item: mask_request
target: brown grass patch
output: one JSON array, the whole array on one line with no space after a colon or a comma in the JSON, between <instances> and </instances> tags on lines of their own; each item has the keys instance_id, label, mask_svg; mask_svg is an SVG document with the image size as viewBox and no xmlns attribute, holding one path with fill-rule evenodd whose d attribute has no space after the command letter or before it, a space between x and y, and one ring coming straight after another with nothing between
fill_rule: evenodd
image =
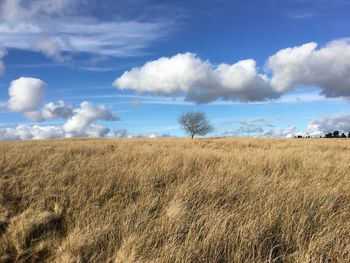
<instances>
[{"instance_id":1,"label":"brown grass patch","mask_svg":"<svg viewBox=\"0 0 350 263\"><path fill-rule=\"evenodd\" d=\"M109 139L74 139L52 141L0 142L0 262L216 262L350 262L350 141L346 139L333 140L317 139L204 139L200 140L174 139L137 140Z\"/></svg>"}]
</instances>

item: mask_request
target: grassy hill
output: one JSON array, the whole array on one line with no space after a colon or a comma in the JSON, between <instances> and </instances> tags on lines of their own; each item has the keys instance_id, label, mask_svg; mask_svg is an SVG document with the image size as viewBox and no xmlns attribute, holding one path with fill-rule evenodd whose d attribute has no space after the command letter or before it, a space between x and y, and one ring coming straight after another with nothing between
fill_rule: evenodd
<instances>
[{"instance_id":1,"label":"grassy hill","mask_svg":"<svg viewBox=\"0 0 350 263\"><path fill-rule=\"evenodd\" d=\"M216 262L349 262L350 254L350 140L302 139L199 139L195 140L179 139L73 139L71 140L10 142L0 142L0 262Z\"/></svg>"}]
</instances>

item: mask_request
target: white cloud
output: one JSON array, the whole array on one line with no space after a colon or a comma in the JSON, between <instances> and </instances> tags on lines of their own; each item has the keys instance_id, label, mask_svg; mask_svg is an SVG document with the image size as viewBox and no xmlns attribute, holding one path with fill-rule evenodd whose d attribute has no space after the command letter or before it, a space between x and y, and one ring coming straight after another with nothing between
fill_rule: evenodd
<instances>
[{"instance_id":1,"label":"white cloud","mask_svg":"<svg viewBox=\"0 0 350 263\"><path fill-rule=\"evenodd\" d=\"M231 122L226 122L222 124L230 124L239 123L240 125L238 128L224 131L219 135L226 136L234 136L257 137L284 137L291 138L299 135L304 136L319 137L331 132L332 133L336 130L347 135L350 131L350 114L337 114L339 115L327 116L310 120L306 128L307 129L299 129L295 126L289 124L287 127L281 128L274 124L274 121L278 120L277 118L269 120L261 118Z\"/></svg>"},{"instance_id":2,"label":"white cloud","mask_svg":"<svg viewBox=\"0 0 350 263\"><path fill-rule=\"evenodd\" d=\"M350 97L350 42L347 40L339 40L328 43L325 47L317 48L317 43L310 43L292 48L283 49L276 54L270 57L267 63L267 68L271 70L273 75L271 81L272 85L277 91L286 92L294 88L298 85L315 86L321 88L321 93L327 97Z\"/></svg>"},{"instance_id":3,"label":"white cloud","mask_svg":"<svg viewBox=\"0 0 350 263\"><path fill-rule=\"evenodd\" d=\"M109 129L95 123L100 120L109 121L114 121L119 119L109 110L108 106L102 105L95 106L87 101L82 102L78 108L71 104L66 104L63 100L56 103L51 102L46 104L39 110L38 109L42 102L46 88L46 84L39 79L23 77L11 82L9 89L9 99L6 106L12 111L21 112L30 120L37 122L59 119L63 119L67 121L61 126L45 126L33 125L35 126L20 125L15 128L4 128L0 129L0 139L10 140L19 139L23 140L30 139L45 139L71 137L103 137L109 134Z\"/></svg>"},{"instance_id":4,"label":"white cloud","mask_svg":"<svg viewBox=\"0 0 350 263\"><path fill-rule=\"evenodd\" d=\"M36 46L38 50L45 54L47 57L52 58L57 61L59 62L63 62L68 59L68 56L65 56L61 54L60 49L60 45L61 39L56 37L40 37L36 42Z\"/></svg>"},{"instance_id":5,"label":"white cloud","mask_svg":"<svg viewBox=\"0 0 350 263\"><path fill-rule=\"evenodd\" d=\"M43 108L40 111L26 112L25 115L29 120L33 121L38 122L57 119L66 119L72 116L75 108L74 104L70 104L66 105L64 101L60 100L56 104L52 102L45 104Z\"/></svg>"},{"instance_id":6,"label":"white cloud","mask_svg":"<svg viewBox=\"0 0 350 263\"><path fill-rule=\"evenodd\" d=\"M45 94L46 87L46 83L39 79L33 78L22 77L11 82L9 89L9 95L10 97L7 104L8 109L12 111L19 112L24 112L33 111L37 109L41 104Z\"/></svg>"},{"instance_id":7,"label":"white cloud","mask_svg":"<svg viewBox=\"0 0 350 263\"><path fill-rule=\"evenodd\" d=\"M259 137L285 137L289 138L300 135L303 136L309 136L316 137L323 136L330 132L338 131L341 133L349 134L350 130L350 114L338 114L340 115L328 116L311 120L308 124L306 130L300 130L296 127L292 125L282 128L275 126L272 121L266 120L261 118L257 119L240 121L240 127L236 129L227 130L222 133L223 136L236 136Z\"/></svg>"},{"instance_id":8,"label":"white cloud","mask_svg":"<svg viewBox=\"0 0 350 263\"><path fill-rule=\"evenodd\" d=\"M233 64L220 64L216 66L207 61L202 60L192 53L178 54L172 57L163 57L157 60L148 62L141 67L132 69L125 72L112 83L115 87L122 90L131 89L141 93L149 92L158 95L176 96L185 94L185 100L200 103L208 103L219 99L245 102L262 101L277 98L299 86L318 87L324 96L333 98L346 97L350 98L350 40L343 39L330 42L325 47L317 48L317 43L309 43L292 48L288 48L281 50L268 59L265 68L271 75L260 73L253 59L243 60Z\"/></svg>"},{"instance_id":9,"label":"white cloud","mask_svg":"<svg viewBox=\"0 0 350 263\"><path fill-rule=\"evenodd\" d=\"M263 118L258 118L246 120L242 120L238 122L243 126L262 126L269 127L273 127L277 126L272 122L280 119L280 118L276 117L278 118L274 118L274 120L267 120Z\"/></svg>"},{"instance_id":10,"label":"white cloud","mask_svg":"<svg viewBox=\"0 0 350 263\"><path fill-rule=\"evenodd\" d=\"M114 131L114 134L116 138L159 138L172 137L168 134L152 133L145 133L129 134L127 130L125 129L118 129Z\"/></svg>"},{"instance_id":11,"label":"white cloud","mask_svg":"<svg viewBox=\"0 0 350 263\"><path fill-rule=\"evenodd\" d=\"M107 121L115 121L119 119L112 113L107 106L103 105L94 106L93 104L87 101L82 102L78 108L73 105L66 104L62 101L58 101L56 104L51 102L46 104L40 111L24 112L25 116L32 121L45 121L57 119L67 119L63 125L59 126L20 125L14 128L0 128L0 140L32 140L59 138L84 137L104 137L110 134L110 130L103 126L97 124L96 122L100 120Z\"/></svg>"},{"instance_id":12,"label":"white cloud","mask_svg":"<svg viewBox=\"0 0 350 263\"><path fill-rule=\"evenodd\" d=\"M120 57L126 57L144 54L147 47L156 40L163 37L167 34L166 23L160 22L142 22L139 20L126 20L119 17L115 20L102 20L96 16L90 15L94 12L87 12L87 5L84 1L62 0L37 0L28 2L23 0L4 0L0 5L0 24L1 44L7 48L15 48L32 51L41 51L46 55L59 61L63 61L68 57L66 53L72 54L82 52L101 56Z\"/></svg>"},{"instance_id":13,"label":"white cloud","mask_svg":"<svg viewBox=\"0 0 350 263\"><path fill-rule=\"evenodd\" d=\"M38 126L36 125L32 127L29 130L33 137L32 139L38 140L39 139L45 139L62 138L64 135L64 133L61 127L49 126Z\"/></svg>"},{"instance_id":14,"label":"white cloud","mask_svg":"<svg viewBox=\"0 0 350 263\"><path fill-rule=\"evenodd\" d=\"M277 127L274 122L280 119L276 118L269 120L262 118L255 118L257 119L243 120L237 122L241 125L237 129L227 130L222 133L223 136L230 136L253 137L281 137L290 138L300 134L304 134L299 131L295 126L290 125L284 128Z\"/></svg>"},{"instance_id":15,"label":"white cloud","mask_svg":"<svg viewBox=\"0 0 350 263\"><path fill-rule=\"evenodd\" d=\"M290 125L285 128L275 128L264 131L263 136L264 137L281 137L290 138L294 137L298 135L304 135L304 132L299 131L295 126L291 125Z\"/></svg>"},{"instance_id":16,"label":"white cloud","mask_svg":"<svg viewBox=\"0 0 350 263\"><path fill-rule=\"evenodd\" d=\"M264 133L264 131L263 127L259 126L251 126L253 127L247 126L240 126L238 129L226 130L222 133L225 136L251 136L255 137L260 136Z\"/></svg>"},{"instance_id":17,"label":"white cloud","mask_svg":"<svg viewBox=\"0 0 350 263\"><path fill-rule=\"evenodd\" d=\"M63 126L64 131L72 136L83 136L90 133L92 134L101 133L100 126L90 126L99 120L112 121L119 119L109 110L107 106L103 105L97 106L98 107L93 106L90 102L85 101L81 103L80 108L73 109L73 116L67 120L67 121Z\"/></svg>"},{"instance_id":18,"label":"white cloud","mask_svg":"<svg viewBox=\"0 0 350 263\"><path fill-rule=\"evenodd\" d=\"M346 133L350 132L350 115L348 114L339 114L341 115L329 116L312 120L309 123L307 128L306 133L311 136L323 136L327 133L332 132L336 130Z\"/></svg>"},{"instance_id":19,"label":"white cloud","mask_svg":"<svg viewBox=\"0 0 350 263\"><path fill-rule=\"evenodd\" d=\"M0 139L3 140L31 140L31 139L35 140L44 139L63 138L64 136L64 132L62 128L61 127L49 126L39 126L35 125L35 126L20 125L15 128L1 128L0 131Z\"/></svg>"},{"instance_id":20,"label":"white cloud","mask_svg":"<svg viewBox=\"0 0 350 263\"><path fill-rule=\"evenodd\" d=\"M143 135L147 137L145 138L152 138L150 139L159 138L164 138L171 137L171 135L167 134L151 133L152 134Z\"/></svg>"},{"instance_id":21,"label":"white cloud","mask_svg":"<svg viewBox=\"0 0 350 263\"><path fill-rule=\"evenodd\" d=\"M28 20L37 15L53 15L62 14L63 11L72 6L72 4L75 2L71 0L35 0L30 3L25 5L23 0L4 0L1 5L1 10L0 14L1 19L7 22L14 23L20 20Z\"/></svg>"},{"instance_id":22,"label":"white cloud","mask_svg":"<svg viewBox=\"0 0 350 263\"><path fill-rule=\"evenodd\" d=\"M257 73L256 62L253 60L244 60L232 65L222 64L216 67L212 65L207 61L203 61L194 54L189 53L179 54L169 58L164 57L154 61L149 62L140 68L135 68L130 71L126 71L123 75L115 80L113 85L119 89L133 89L139 92L149 92L157 94L176 95L186 93L186 100L198 103L207 103L218 99L248 101L258 101L279 96L270 86L268 76Z\"/></svg>"},{"instance_id":23,"label":"white cloud","mask_svg":"<svg viewBox=\"0 0 350 263\"><path fill-rule=\"evenodd\" d=\"M148 138L152 139L159 138L167 138L172 136L168 134L151 133L144 134L140 133L142 134L129 134L128 133L127 138Z\"/></svg>"},{"instance_id":24,"label":"white cloud","mask_svg":"<svg viewBox=\"0 0 350 263\"><path fill-rule=\"evenodd\" d=\"M67 138L78 137L82 137L97 138L104 137L109 134L110 131L111 130L107 128L100 125L97 125L93 123L89 125L83 130L76 130L67 132L65 129L65 137Z\"/></svg>"},{"instance_id":25,"label":"white cloud","mask_svg":"<svg viewBox=\"0 0 350 263\"><path fill-rule=\"evenodd\" d=\"M17 129L9 128L1 128L0 131L0 139L3 140L17 140L21 139L23 140L27 139L31 139L31 135L29 134L20 136L19 131L15 130Z\"/></svg>"},{"instance_id":26,"label":"white cloud","mask_svg":"<svg viewBox=\"0 0 350 263\"><path fill-rule=\"evenodd\" d=\"M193 87L201 84L205 78L209 77L207 74L211 72L209 63L201 60L192 53L177 54L171 58L163 57L157 60L149 62L140 68L134 68L130 71L125 72L121 77L115 80L114 85L120 89L134 88L138 91L143 92L149 92L169 94L178 93L182 91L187 91Z\"/></svg>"},{"instance_id":27,"label":"white cloud","mask_svg":"<svg viewBox=\"0 0 350 263\"><path fill-rule=\"evenodd\" d=\"M214 71L215 78L218 82L218 85L214 81L214 86L209 87L212 94L210 101L221 97L228 100L253 101L259 101L271 98L275 98L280 95L274 91L270 85L270 82L267 76L263 74L259 74L257 69L256 62L250 58L246 60L243 60L231 65L225 64L220 64ZM217 85L221 91L219 92L218 97L213 91Z\"/></svg>"},{"instance_id":28,"label":"white cloud","mask_svg":"<svg viewBox=\"0 0 350 263\"><path fill-rule=\"evenodd\" d=\"M85 130L78 132L73 133L65 131L64 126L42 126L36 125L32 126L24 125L20 125L14 128L0 128L0 140L39 140L59 138L85 137L96 138L110 136L110 130L107 128L93 123L88 125ZM170 137L170 134L149 133L141 134L128 134L126 129L114 130L115 138L157 138Z\"/></svg>"}]
</instances>

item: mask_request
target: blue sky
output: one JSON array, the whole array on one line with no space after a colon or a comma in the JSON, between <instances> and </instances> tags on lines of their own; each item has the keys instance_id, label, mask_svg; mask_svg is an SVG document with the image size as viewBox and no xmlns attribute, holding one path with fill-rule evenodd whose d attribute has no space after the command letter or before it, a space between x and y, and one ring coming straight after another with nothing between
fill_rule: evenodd
<instances>
[{"instance_id":1,"label":"blue sky","mask_svg":"<svg viewBox=\"0 0 350 263\"><path fill-rule=\"evenodd\" d=\"M185 136L177 123L178 115L187 110L205 111L216 130L209 136L224 136L283 137L301 134L318 136L335 128L345 132L350 132L350 40L350 0L344 0L218 0L166 1L144 0L99 1L47 0L3 0L0 4L0 70L0 139L32 139L79 136L112 136L115 129L123 132L123 136ZM84 101L91 103L82 107ZM63 108L67 114L62 116Z\"/></svg>"}]
</instances>

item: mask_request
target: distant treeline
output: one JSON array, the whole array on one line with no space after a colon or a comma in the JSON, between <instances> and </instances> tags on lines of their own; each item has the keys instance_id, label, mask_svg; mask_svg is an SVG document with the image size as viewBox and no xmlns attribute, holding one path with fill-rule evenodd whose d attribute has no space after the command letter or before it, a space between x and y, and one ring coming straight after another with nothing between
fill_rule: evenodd
<instances>
[{"instance_id":1,"label":"distant treeline","mask_svg":"<svg viewBox=\"0 0 350 263\"><path fill-rule=\"evenodd\" d=\"M338 131L334 131L333 133L331 132L324 135L324 137L320 136L319 138L350 138L350 132L346 135L345 133L341 133ZM299 136L295 136L295 138L313 138L310 136L305 136L297 135Z\"/></svg>"}]
</instances>

